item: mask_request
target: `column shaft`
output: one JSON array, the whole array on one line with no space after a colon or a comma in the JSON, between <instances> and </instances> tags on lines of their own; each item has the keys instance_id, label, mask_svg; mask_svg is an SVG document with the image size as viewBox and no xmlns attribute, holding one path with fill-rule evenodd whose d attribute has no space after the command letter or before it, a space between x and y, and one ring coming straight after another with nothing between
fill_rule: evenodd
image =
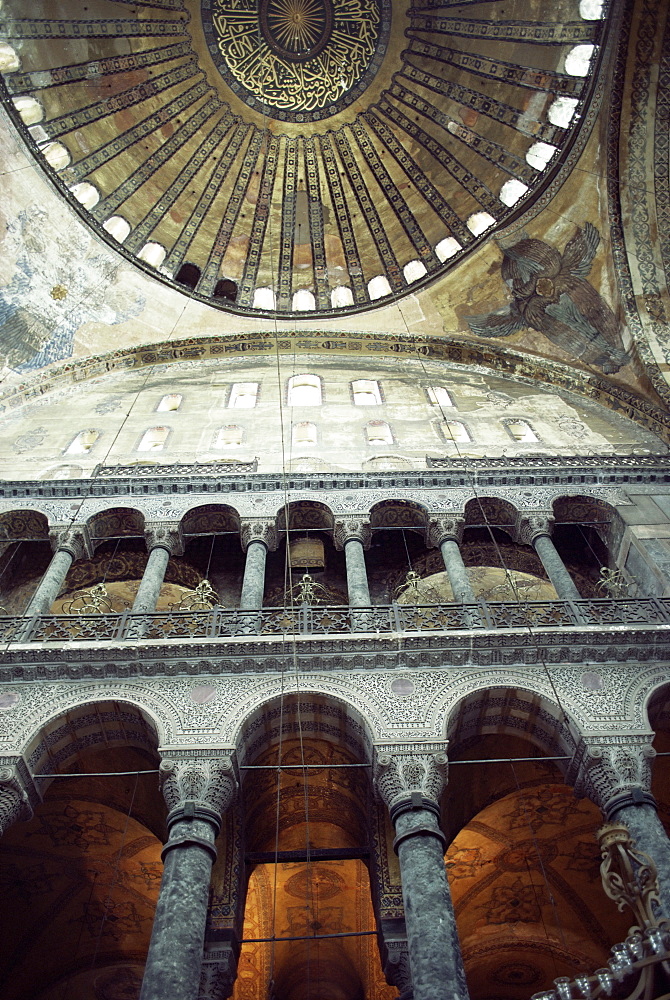
<instances>
[{"instance_id":1,"label":"column shaft","mask_svg":"<svg viewBox=\"0 0 670 1000\"><path fill-rule=\"evenodd\" d=\"M563 600L581 600L581 596L553 543L550 537L545 534L539 534L533 540L533 545L553 586L559 598Z\"/></svg>"},{"instance_id":2,"label":"column shaft","mask_svg":"<svg viewBox=\"0 0 670 1000\"><path fill-rule=\"evenodd\" d=\"M211 873L214 856L215 828L207 820L196 819L182 819L172 825L169 840L164 853L164 869L140 996L141 1000L197 1000L199 992ZM210 845L210 850L201 843L195 843L193 837Z\"/></svg>"},{"instance_id":3,"label":"column shaft","mask_svg":"<svg viewBox=\"0 0 670 1000\"><path fill-rule=\"evenodd\" d=\"M609 817L609 821L626 824L635 843L635 847L649 856L656 866L658 874L659 891L662 915L670 919L670 842L655 807L650 802L633 805L628 805L613 812Z\"/></svg>"},{"instance_id":4,"label":"column shaft","mask_svg":"<svg viewBox=\"0 0 670 1000\"><path fill-rule=\"evenodd\" d=\"M456 925L446 873L443 852L443 840L435 814L427 809L414 809L401 813L396 819L397 849L400 866L408 945L414 1000L467 1000L468 994Z\"/></svg>"},{"instance_id":5,"label":"column shaft","mask_svg":"<svg viewBox=\"0 0 670 1000\"><path fill-rule=\"evenodd\" d=\"M156 546L151 549L132 609L132 613L150 613L155 611L170 556L169 550L162 546Z\"/></svg>"},{"instance_id":6,"label":"column shaft","mask_svg":"<svg viewBox=\"0 0 670 1000\"><path fill-rule=\"evenodd\" d=\"M263 541L255 539L249 542L246 552L246 557L244 575L240 600L240 610L258 610L262 609L265 581L265 572L267 552L267 546Z\"/></svg>"},{"instance_id":7,"label":"column shaft","mask_svg":"<svg viewBox=\"0 0 670 1000\"><path fill-rule=\"evenodd\" d=\"M73 554L65 549L59 549L54 555L42 579L24 612L24 616L31 617L36 614L46 614L57 597L65 580L68 571L74 560Z\"/></svg>"},{"instance_id":8,"label":"column shaft","mask_svg":"<svg viewBox=\"0 0 670 1000\"><path fill-rule=\"evenodd\" d=\"M350 607L367 607L371 605L363 545L357 537L350 537L345 542L344 547L346 566L348 597Z\"/></svg>"},{"instance_id":9,"label":"column shaft","mask_svg":"<svg viewBox=\"0 0 670 1000\"><path fill-rule=\"evenodd\" d=\"M447 538L440 543L440 547L446 570L453 594L453 601L463 603L477 603L469 581L466 568L463 561L458 543L455 539Z\"/></svg>"}]
</instances>

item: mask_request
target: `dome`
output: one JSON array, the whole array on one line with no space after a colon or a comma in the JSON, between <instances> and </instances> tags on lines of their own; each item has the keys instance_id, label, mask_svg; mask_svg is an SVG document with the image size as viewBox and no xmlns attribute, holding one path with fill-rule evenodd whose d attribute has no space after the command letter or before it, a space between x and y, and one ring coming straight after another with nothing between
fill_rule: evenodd
<instances>
[{"instance_id":1,"label":"dome","mask_svg":"<svg viewBox=\"0 0 670 1000\"><path fill-rule=\"evenodd\" d=\"M569 1L542 4L541 16L520 0L412 5L406 0L161 0L133 5L94 0L87 5L61 0L56 21L52 3L38 0L27 10L18 0L5 0L0 38L8 53L0 64L9 107L24 137L60 189L102 238L141 266L192 295L229 311L256 315L352 312L398 299L453 267L490 235L530 208L557 175L587 114L608 22L600 7Z\"/></svg>"}]
</instances>

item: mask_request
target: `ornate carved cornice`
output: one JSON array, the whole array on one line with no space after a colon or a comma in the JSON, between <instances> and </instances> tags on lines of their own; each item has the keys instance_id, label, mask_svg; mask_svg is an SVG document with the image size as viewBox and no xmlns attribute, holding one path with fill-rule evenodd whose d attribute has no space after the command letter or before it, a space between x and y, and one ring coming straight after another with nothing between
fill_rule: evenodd
<instances>
[{"instance_id":1,"label":"ornate carved cornice","mask_svg":"<svg viewBox=\"0 0 670 1000\"><path fill-rule=\"evenodd\" d=\"M168 827L182 818L194 818L205 819L219 828L221 814L229 808L235 797L238 786L232 751L215 756L198 757L166 756L161 762L159 769L159 784L169 810Z\"/></svg>"},{"instance_id":2,"label":"ornate carved cornice","mask_svg":"<svg viewBox=\"0 0 670 1000\"><path fill-rule=\"evenodd\" d=\"M145 525L145 536L147 548L150 552L154 548L160 547L165 548L173 556L182 556L184 552L184 542L180 525L174 522L150 522Z\"/></svg>"},{"instance_id":3,"label":"ornate carved cornice","mask_svg":"<svg viewBox=\"0 0 670 1000\"><path fill-rule=\"evenodd\" d=\"M369 522L363 519L349 519L336 522L334 528L334 540L335 548L339 550L343 549L347 541L354 539L360 541L365 549L369 548L371 542L372 534Z\"/></svg>"},{"instance_id":4,"label":"ornate carved cornice","mask_svg":"<svg viewBox=\"0 0 670 1000\"><path fill-rule=\"evenodd\" d=\"M460 544L462 539L465 522L463 518L456 516L432 518L430 518L426 532L426 543L429 547L438 548L445 540L453 540Z\"/></svg>"},{"instance_id":5,"label":"ornate carved cornice","mask_svg":"<svg viewBox=\"0 0 670 1000\"><path fill-rule=\"evenodd\" d=\"M605 736L583 737L567 771L566 780L574 786L575 795L579 797L586 796L603 810L606 819L610 820L619 809L632 804L656 804L650 791L651 785L652 765L656 752L651 744L654 734L628 736Z\"/></svg>"},{"instance_id":6,"label":"ornate carved cornice","mask_svg":"<svg viewBox=\"0 0 670 1000\"><path fill-rule=\"evenodd\" d=\"M250 520L248 521L242 521L240 531L241 544L244 551L246 551L251 541L261 541L269 551L276 551L278 543L278 537L275 521L259 520Z\"/></svg>"},{"instance_id":7,"label":"ornate carved cornice","mask_svg":"<svg viewBox=\"0 0 670 1000\"><path fill-rule=\"evenodd\" d=\"M603 455L574 458L557 456L534 456L470 459L466 461L457 458L427 459L428 470L331 473L241 474L215 467L195 469L186 480L168 466L142 475L121 473L98 478L95 469L91 478L79 480L21 480L0 482L0 498L58 499L109 498L110 502L130 496L202 495L211 496L240 493L309 490L321 491L375 489L431 489L470 488L475 480L480 488L503 488L596 486L602 491L615 486L669 484L668 456L619 456Z\"/></svg>"},{"instance_id":8,"label":"ornate carved cornice","mask_svg":"<svg viewBox=\"0 0 670 1000\"><path fill-rule=\"evenodd\" d=\"M387 807L393 821L398 813L410 808L426 808L438 813L439 798L447 782L448 774L447 741L431 743L375 743L373 766L373 780L375 790Z\"/></svg>"},{"instance_id":9,"label":"ornate carved cornice","mask_svg":"<svg viewBox=\"0 0 670 1000\"><path fill-rule=\"evenodd\" d=\"M0 761L0 837L15 822L19 820L27 821L32 818L35 806L39 803L40 798L32 779L22 758L8 758L2 757Z\"/></svg>"},{"instance_id":10,"label":"ornate carved cornice","mask_svg":"<svg viewBox=\"0 0 670 1000\"><path fill-rule=\"evenodd\" d=\"M93 557L94 549L87 527L83 525L60 525L56 524L51 527L49 534L51 545L54 552L61 551L66 551L70 553L74 560Z\"/></svg>"},{"instance_id":11,"label":"ornate carved cornice","mask_svg":"<svg viewBox=\"0 0 670 1000\"><path fill-rule=\"evenodd\" d=\"M519 544L532 545L535 540L542 535L551 536L554 523L553 511L539 511L527 512L522 510L517 513L514 530L514 541Z\"/></svg>"}]
</instances>

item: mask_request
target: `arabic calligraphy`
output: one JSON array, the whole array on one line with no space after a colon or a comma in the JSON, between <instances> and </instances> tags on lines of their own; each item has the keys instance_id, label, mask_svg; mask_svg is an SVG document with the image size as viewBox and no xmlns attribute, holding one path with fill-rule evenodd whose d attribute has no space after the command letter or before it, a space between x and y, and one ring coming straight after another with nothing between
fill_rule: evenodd
<instances>
[{"instance_id":1,"label":"arabic calligraphy","mask_svg":"<svg viewBox=\"0 0 670 1000\"><path fill-rule=\"evenodd\" d=\"M218 51L232 82L233 89L252 106L268 107L270 111L308 117L336 105L359 84L374 57L379 41L381 20L379 0L260 0L211 0L211 19Z\"/></svg>"}]
</instances>

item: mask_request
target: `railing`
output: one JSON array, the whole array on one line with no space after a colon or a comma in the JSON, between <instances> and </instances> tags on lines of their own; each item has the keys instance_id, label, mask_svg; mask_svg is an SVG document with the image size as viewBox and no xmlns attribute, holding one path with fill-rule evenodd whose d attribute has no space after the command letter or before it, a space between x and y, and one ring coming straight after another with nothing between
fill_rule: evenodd
<instances>
[{"instance_id":1,"label":"railing","mask_svg":"<svg viewBox=\"0 0 670 1000\"><path fill-rule=\"evenodd\" d=\"M76 641L188 640L252 636L304 637L356 633L384 634L521 629L545 629L593 626L670 626L670 598L632 598L570 601L499 602L468 604L402 605L396 604L365 607L296 605L292 608L264 608L258 611L218 608L203 612L175 611L143 614L42 615L31 618L0 616L0 638L6 643L64 643Z\"/></svg>"}]
</instances>

